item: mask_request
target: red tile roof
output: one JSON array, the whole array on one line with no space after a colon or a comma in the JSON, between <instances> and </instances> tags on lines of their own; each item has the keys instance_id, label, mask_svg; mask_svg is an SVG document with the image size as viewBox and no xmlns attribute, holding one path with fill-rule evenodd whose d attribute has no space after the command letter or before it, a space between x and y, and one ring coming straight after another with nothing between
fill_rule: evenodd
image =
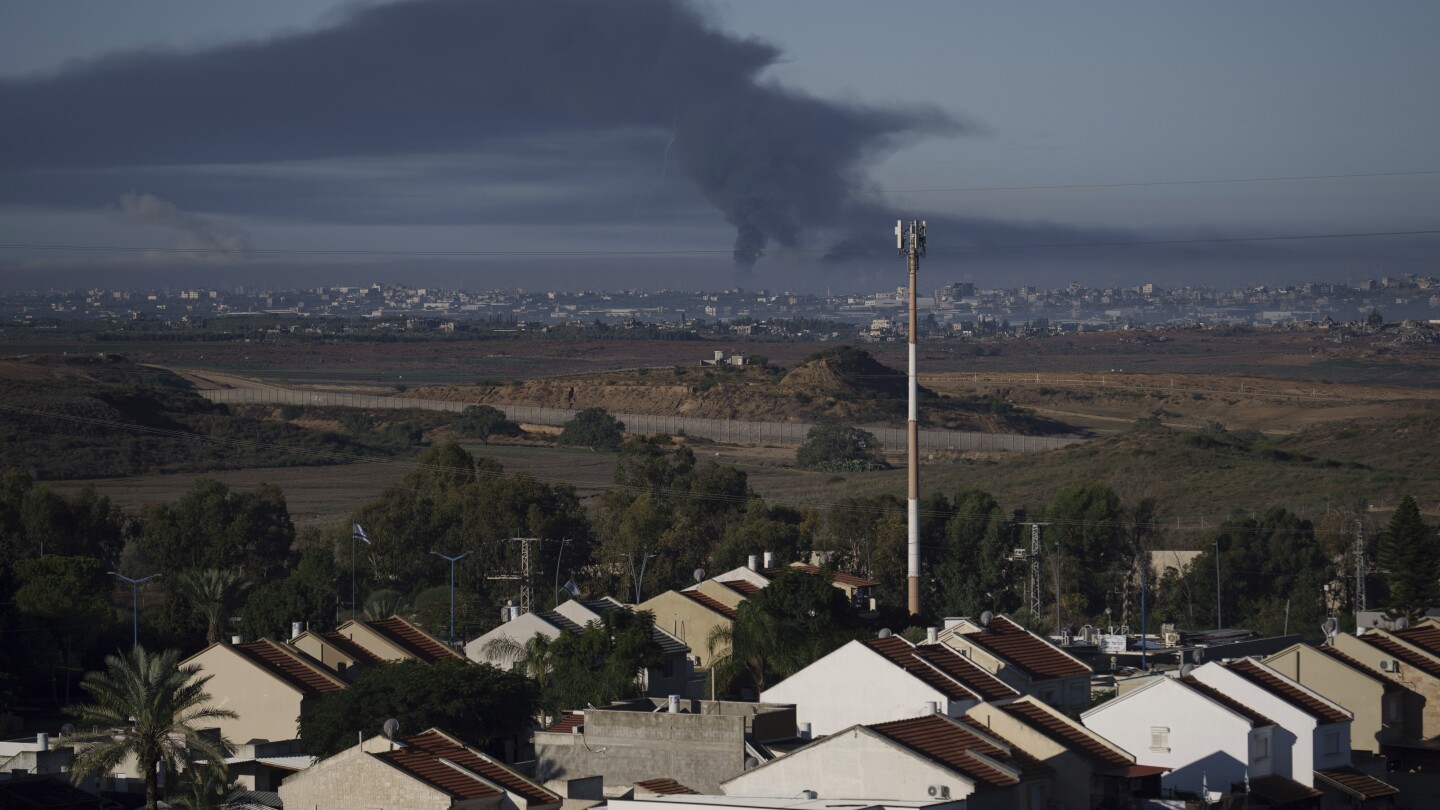
<instances>
[{"instance_id":1,"label":"red tile roof","mask_svg":"<svg viewBox=\"0 0 1440 810\"><path fill-rule=\"evenodd\" d=\"M1424 655L1405 646L1391 638L1373 632L1356 636L1363 642L1393 658L1402 662L1434 678L1440 678L1440 664Z\"/></svg>"},{"instance_id":2,"label":"red tile roof","mask_svg":"<svg viewBox=\"0 0 1440 810\"><path fill-rule=\"evenodd\" d=\"M1334 707L1255 662L1245 659L1225 665L1228 670L1259 686L1305 712L1315 719L1318 723L1327 724L1350 722L1352 718L1349 714Z\"/></svg>"},{"instance_id":3,"label":"red tile roof","mask_svg":"<svg viewBox=\"0 0 1440 810\"><path fill-rule=\"evenodd\" d=\"M544 732L553 733L577 733L577 729L583 729L585 721L584 712L576 712L566 711L551 725L543 729Z\"/></svg>"},{"instance_id":4,"label":"red tile roof","mask_svg":"<svg viewBox=\"0 0 1440 810\"><path fill-rule=\"evenodd\" d=\"M1043 763L1017 747L1007 739L970 716L961 716L953 720L995 740L1008 749L1013 760L1012 764L1021 769L1021 780L1044 778L1053 775L1053 769Z\"/></svg>"},{"instance_id":5,"label":"red tile roof","mask_svg":"<svg viewBox=\"0 0 1440 810\"><path fill-rule=\"evenodd\" d=\"M383 659L346 636L337 631L326 631L318 634L324 641L329 643L353 660L372 665L383 663Z\"/></svg>"},{"instance_id":6,"label":"red tile roof","mask_svg":"<svg viewBox=\"0 0 1440 810\"><path fill-rule=\"evenodd\" d=\"M652 793L660 795L699 795L698 791L682 784L672 778L664 777L635 782L633 787Z\"/></svg>"},{"instance_id":7,"label":"red tile roof","mask_svg":"<svg viewBox=\"0 0 1440 810\"><path fill-rule=\"evenodd\" d=\"M1112 749L1086 729L1077 726L1031 700L1022 700L999 707L1001 710L1019 719L1042 734L1089 760L1101 769L1123 767L1135 764L1131 758Z\"/></svg>"},{"instance_id":8,"label":"red tile roof","mask_svg":"<svg viewBox=\"0 0 1440 810\"><path fill-rule=\"evenodd\" d=\"M465 660L464 656L398 616L381 620L365 622L367 626L418 659L430 663L436 663L448 660Z\"/></svg>"},{"instance_id":9,"label":"red tile roof","mask_svg":"<svg viewBox=\"0 0 1440 810\"><path fill-rule=\"evenodd\" d=\"M527 804L556 804L562 800L559 796L524 778L486 756L460 744L434 729L402 740L403 746L374 756L457 798L472 799L498 795L499 791L490 785L474 778L447 763L453 763L524 798Z\"/></svg>"},{"instance_id":10,"label":"red tile roof","mask_svg":"<svg viewBox=\"0 0 1440 810\"><path fill-rule=\"evenodd\" d=\"M1433 654L1440 655L1440 628L1432 626L1403 629L1393 633L1404 641L1421 648Z\"/></svg>"},{"instance_id":11,"label":"red tile roof","mask_svg":"<svg viewBox=\"0 0 1440 810\"><path fill-rule=\"evenodd\" d=\"M336 692L346 688L346 684L327 672L323 668L304 659L299 653L267 639L262 639L258 641L231 646L234 650L253 663L270 672L307 695L316 695Z\"/></svg>"},{"instance_id":12,"label":"red tile roof","mask_svg":"<svg viewBox=\"0 0 1440 810\"><path fill-rule=\"evenodd\" d=\"M1225 694L1191 676L1184 676L1177 680L1201 694L1247 718L1256 726L1271 726L1276 725L1272 720Z\"/></svg>"},{"instance_id":13,"label":"red tile roof","mask_svg":"<svg viewBox=\"0 0 1440 810\"><path fill-rule=\"evenodd\" d=\"M959 682L969 690L977 694L986 701L1000 700L1020 696L1019 692L993 675L965 656L944 645L919 645L914 648L913 654L938 669L947 676Z\"/></svg>"},{"instance_id":14,"label":"red tile roof","mask_svg":"<svg viewBox=\"0 0 1440 810\"><path fill-rule=\"evenodd\" d=\"M678 592L693 601L733 621L737 618L738 614L736 610L699 591L685 590Z\"/></svg>"},{"instance_id":15,"label":"red tile roof","mask_svg":"<svg viewBox=\"0 0 1440 810\"><path fill-rule=\"evenodd\" d=\"M1269 775L1250 780L1250 793L1277 805L1283 805L1323 796L1322 792L1279 775Z\"/></svg>"},{"instance_id":16,"label":"red tile roof","mask_svg":"<svg viewBox=\"0 0 1440 810\"><path fill-rule=\"evenodd\" d=\"M989 741L967 726L938 715L868 726L874 731L931 760L973 780L977 786L1009 787L1022 781L1009 773L997 769L974 755L979 754L1012 766L1023 772L1050 773L1050 768L1030 758L1030 762L1021 760L1015 749L1007 750Z\"/></svg>"},{"instance_id":17,"label":"red tile roof","mask_svg":"<svg viewBox=\"0 0 1440 810\"><path fill-rule=\"evenodd\" d=\"M826 575L833 581L851 587L879 587L879 582L845 573L832 571L808 564L796 563L789 566L760 569L759 573L771 579L785 573L794 572L804 573L812 575Z\"/></svg>"},{"instance_id":18,"label":"red tile roof","mask_svg":"<svg viewBox=\"0 0 1440 810\"><path fill-rule=\"evenodd\" d=\"M745 580L732 580L719 583L733 590L748 598L752 597L760 590L760 586Z\"/></svg>"},{"instance_id":19,"label":"red tile roof","mask_svg":"<svg viewBox=\"0 0 1440 810\"><path fill-rule=\"evenodd\" d=\"M1319 781L1329 784L1363 801L1396 795L1400 792L1393 786L1378 779L1363 773L1351 766L1345 766L1340 768L1315 771L1315 775Z\"/></svg>"},{"instance_id":20,"label":"red tile roof","mask_svg":"<svg viewBox=\"0 0 1440 810\"><path fill-rule=\"evenodd\" d=\"M1091 669L1058 649L1051 643L1031 633L1007 618L1001 616L993 618L984 631L964 634L965 638L993 653L1029 675L1034 680L1040 680L1093 674Z\"/></svg>"},{"instance_id":21,"label":"red tile roof","mask_svg":"<svg viewBox=\"0 0 1440 810\"><path fill-rule=\"evenodd\" d=\"M951 677L943 670L947 668L959 670L966 662L948 661L940 655L931 656L944 663L943 667L932 663L917 653L918 648L900 636L862 640L862 644L883 657L891 663L952 700L980 701L986 699L978 690L970 688L961 678ZM1014 697L1017 693L1011 690L1001 697ZM962 658L957 653L954 658Z\"/></svg>"}]
</instances>

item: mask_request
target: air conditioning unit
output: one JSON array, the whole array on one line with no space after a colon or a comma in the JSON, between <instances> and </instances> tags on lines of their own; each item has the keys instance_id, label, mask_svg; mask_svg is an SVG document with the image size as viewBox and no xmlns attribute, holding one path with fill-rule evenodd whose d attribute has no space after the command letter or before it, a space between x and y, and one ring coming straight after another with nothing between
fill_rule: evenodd
<instances>
[{"instance_id":1,"label":"air conditioning unit","mask_svg":"<svg viewBox=\"0 0 1440 810\"><path fill-rule=\"evenodd\" d=\"M928 789L928 794L931 798L950 799L950 790L948 786L942 785L931 785Z\"/></svg>"},{"instance_id":2,"label":"air conditioning unit","mask_svg":"<svg viewBox=\"0 0 1440 810\"><path fill-rule=\"evenodd\" d=\"M1023 560L1027 558L1028 554L1027 549L1023 548L1016 548L1012 550L1011 560Z\"/></svg>"},{"instance_id":3,"label":"air conditioning unit","mask_svg":"<svg viewBox=\"0 0 1440 810\"><path fill-rule=\"evenodd\" d=\"M1398 665L1396 661L1388 659L1384 659L1379 662L1381 672L1395 673L1398 672Z\"/></svg>"},{"instance_id":4,"label":"air conditioning unit","mask_svg":"<svg viewBox=\"0 0 1440 810\"><path fill-rule=\"evenodd\" d=\"M1166 647L1175 647L1179 645L1180 641L1179 633L1172 631L1163 633L1163 645Z\"/></svg>"}]
</instances>

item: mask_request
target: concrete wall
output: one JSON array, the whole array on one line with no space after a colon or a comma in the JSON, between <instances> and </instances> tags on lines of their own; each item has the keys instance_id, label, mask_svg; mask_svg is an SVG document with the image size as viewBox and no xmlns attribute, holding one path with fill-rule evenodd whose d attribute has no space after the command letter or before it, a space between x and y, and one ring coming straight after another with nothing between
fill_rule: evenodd
<instances>
[{"instance_id":1,"label":"concrete wall","mask_svg":"<svg viewBox=\"0 0 1440 810\"><path fill-rule=\"evenodd\" d=\"M227 739L237 744L296 739L298 735L298 718L305 706L303 693L271 674L225 644L214 644L186 661L201 667L202 675L212 676L204 690L213 698L210 705L235 711L239 719L222 719L213 721Z\"/></svg>"},{"instance_id":2,"label":"concrete wall","mask_svg":"<svg viewBox=\"0 0 1440 810\"><path fill-rule=\"evenodd\" d=\"M372 756L358 747L352 747L284 780L278 791L286 807L309 810L451 810L453 801L449 795ZM497 808L501 800L498 796L472 806Z\"/></svg>"},{"instance_id":3,"label":"concrete wall","mask_svg":"<svg viewBox=\"0 0 1440 810\"><path fill-rule=\"evenodd\" d=\"M583 734L535 733L536 781L603 775L609 785L626 784L658 777L670 777L703 793L717 793L721 782L743 772L746 755L744 746L745 716L730 715L682 714L588 710Z\"/></svg>"},{"instance_id":4,"label":"concrete wall","mask_svg":"<svg viewBox=\"0 0 1440 810\"><path fill-rule=\"evenodd\" d=\"M1163 679L1096 707L1082 716L1084 725L1134 755L1140 764L1172 768L1161 777L1163 787L1198 792L1204 778L1212 790L1228 790L1231 783L1243 781L1248 763L1252 777L1270 773L1265 763L1251 762L1251 724L1247 719L1222 707L1174 680ZM1151 727L1169 728L1168 750L1152 750Z\"/></svg>"},{"instance_id":5,"label":"concrete wall","mask_svg":"<svg viewBox=\"0 0 1440 810\"><path fill-rule=\"evenodd\" d=\"M1315 692L1344 707L1354 715L1350 728L1351 750L1379 754L1381 745L1397 735L1398 728L1386 728L1387 701L1396 705L1392 709L1398 718L1403 710L1403 697L1392 684L1387 698L1386 685L1373 677L1356 670L1307 645L1295 645L1263 660L1266 665Z\"/></svg>"},{"instance_id":6,"label":"concrete wall","mask_svg":"<svg viewBox=\"0 0 1440 810\"><path fill-rule=\"evenodd\" d=\"M969 797L976 789L970 780L863 728L850 728L727 781L722 788L727 796L764 797L796 796L805 790L814 790L819 799L930 801L929 787L948 786L952 800Z\"/></svg>"},{"instance_id":7,"label":"concrete wall","mask_svg":"<svg viewBox=\"0 0 1440 810\"><path fill-rule=\"evenodd\" d=\"M730 624L730 620L719 614L674 591L668 591L654 597L639 605L637 609L651 611L655 616L656 625L675 636L690 646L693 655L701 660L699 666L706 667L712 663L712 657L707 644L708 635L715 627ZM719 590L730 590L719 585Z\"/></svg>"},{"instance_id":8,"label":"concrete wall","mask_svg":"<svg viewBox=\"0 0 1440 810\"><path fill-rule=\"evenodd\" d=\"M763 702L795 704L797 723L810 723L813 736L831 734L857 724L870 724L917 717L929 713L926 703L935 702L937 711L950 716L962 715L975 701L950 701L941 693L893 664L858 641L852 641L760 694Z\"/></svg>"},{"instance_id":9,"label":"concrete wall","mask_svg":"<svg viewBox=\"0 0 1440 810\"><path fill-rule=\"evenodd\" d=\"M1440 735L1440 680L1403 662L1347 633L1340 633L1333 638L1332 643L1337 649L1390 678L1411 691L1406 697L1403 724L1406 729L1417 732L1420 738L1429 739ZM1397 661L1395 671L1385 673L1381 668L1381 661ZM1422 657L1433 660L1440 666L1440 659L1407 645ZM1406 644L1397 639L1397 643Z\"/></svg>"}]
</instances>

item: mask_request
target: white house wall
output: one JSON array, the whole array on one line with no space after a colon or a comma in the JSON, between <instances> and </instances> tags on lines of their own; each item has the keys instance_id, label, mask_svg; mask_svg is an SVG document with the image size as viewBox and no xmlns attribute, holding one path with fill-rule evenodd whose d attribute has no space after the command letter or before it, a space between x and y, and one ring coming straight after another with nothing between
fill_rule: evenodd
<instances>
[{"instance_id":1,"label":"white house wall","mask_svg":"<svg viewBox=\"0 0 1440 810\"><path fill-rule=\"evenodd\" d=\"M1243 781L1250 756L1251 725L1249 721L1173 680L1165 679L1110 701L1082 715L1083 724L1121 748L1132 753L1139 764L1172 768L1162 776L1163 787L1198 792L1204 779L1212 790L1228 790L1231 783ZM1169 751L1152 750L1151 727L1169 728ZM1251 777L1262 775L1251 769Z\"/></svg>"},{"instance_id":2,"label":"white house wall","mask_svg":"<svg viewBox=\"0 0 1440 810\"><path fill-rule=\"evenodd\" d=\"M801 791L814 790L818 799L931 801L930 786L949 787L951 800L965 798L973 792L973 785L969 780L869 731L850 728L725 782L721 787L727 796L754 797L799 796Z\"/></svg>"},{"instance_id":3,"label":"white house wall","mask_svg":"<svg viewBox=\"0 0 1440 810\"><path fill-rule=\"evenodd\" d=\"M858 641L852 641L762 693L760 702L796 705L796 723L809 723L814 736L830 734L857 724L871 724L917 717L927 713L925 703L935 702L938 711L951 716L960 716L974 701L952 703L937 691L893 664Z\"/></svg>"},{"instance_id":4,"label":"white house wall","mask_svg":"<svg viewBox=\"0 0 1440 810\"><path fill-rule=\"evenodd\" d=\"M506 670L512 668L514 661L506 658L488 656L485 652L485 647L492 639L506 637L522 647L539 632L550 639L558 638L559 630L535 614L526 613L495 628L465 645L465 654L471 660L483 663L488 663Z\"/></svg>"}]
</instances>

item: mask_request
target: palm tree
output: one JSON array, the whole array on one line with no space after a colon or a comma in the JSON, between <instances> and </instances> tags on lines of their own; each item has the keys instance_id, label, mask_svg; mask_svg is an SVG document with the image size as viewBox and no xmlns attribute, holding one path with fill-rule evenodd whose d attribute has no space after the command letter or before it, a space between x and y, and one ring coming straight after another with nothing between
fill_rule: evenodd
<instances>
[{"instance_id":1,"label":"palm tree","mask_svg":"<svg viewBox=\"0 0 1440 810\"><path fill-rule=\"evenodd\" d=\"M221 810L224 806L229 789L226 776L214 769L191 768L186 771L184 779L171 791L167 791L166 802L170 807L185 810Z\"/></svg>"},{"instance_id":2,"label":"palm tree","mask_svg":"<svg viewBox=\"0 0 1440 810\"><path fill-rule=\"evenodd\" d=\"M414 612L412 604L401 592L390 589L382 589L371 593L367 598L363 607L363 614L367 620L380 620L396 616L408 619L412 618Z\"/></svg>"},{"instance_id":3,"label":"palm tree","mask_svg":"<svg viewBox=\"0 0 1440 810\"><path fill-rule=\"evenodd\" d=\"M170 774L178 774L187 760L190 767L217 771L223 777L229 742L216 735L202 734L199 727L207 721L238 717L235 712L210 706L211 696L203 690L211 676L198 677L199 666L178 667L179 651L169 650L155 655L137 646L126 655L108 655L104 671L87 673L81 684L93 702L66 708L79 724L97 729L67 738L66 745L76 750L71 777L75 781L108 773L128 758L133 757L145 779L146 808L157 810L158 768L162 762Z\"/></svg>"},{"instance_id":4,"label":"palm tree","mask_svg":"<svg viewBox=\"0 0 1440 810\"><path fill-rule=\"evenodd\" d=\"M488 659L509 663L512 668L522 669L526 675L536 681L543 687L546 683L552 664L553 639L538 632L523 644L505 636L498 636L482 646L482 654Z\"/></svg>"},{"instance_id":5,"label":"palm tree","mask_svg":"<svg viewBox=\"0 0 1440 810\"><path fill-rule=\"evenodd\" d=\"M245 589L245 579L235 570L213 568L187 571L177 579L177 593L197 611L207 622L207 643L212 644L218 643L222 637L223 622Z\"/></svg>"},{"instance_id":6,"label":"palm tree","mask_svg":"<svg viewBox=\"0 0 1440 810\"><path fill-rule=\"evenodd\" d=\"M707 647L712 657L715 684L719 688L727 688L742 675L748 675L758 694L766 688L769 674L775 670L777 658L784 656L785 652L777 643L778 636L768 613L757 610L746 610L735 621L714 626L707 639Z\"/></svg>"}]
</instances>

